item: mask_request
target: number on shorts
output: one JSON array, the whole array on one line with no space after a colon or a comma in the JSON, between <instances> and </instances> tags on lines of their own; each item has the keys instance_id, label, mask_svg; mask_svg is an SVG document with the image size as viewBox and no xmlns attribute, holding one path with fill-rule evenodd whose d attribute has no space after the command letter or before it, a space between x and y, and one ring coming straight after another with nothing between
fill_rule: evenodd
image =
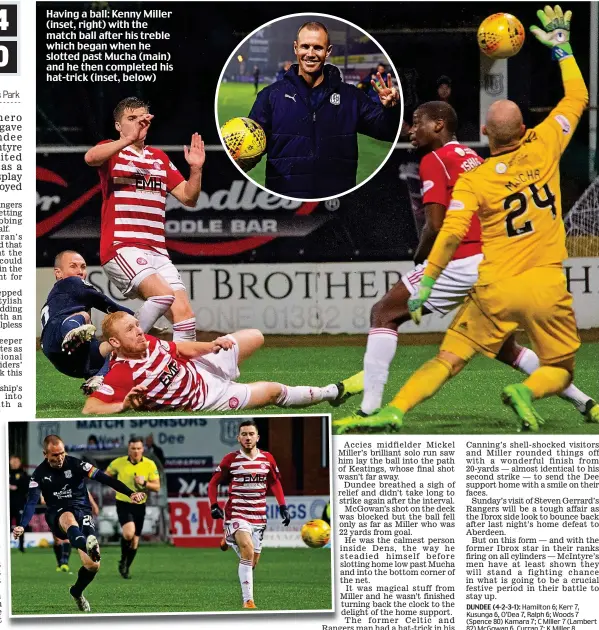
<instances>
[{"instance_id":1,"label":"number on shorts","mask_svg":"<svg viewBox=\"0 0 599 630\"><path fill-rule=\"evenodd\" d=\"M92 516L90 515L85 515L82 520L82 524L93 529L95 528Z\"/></svg>"},{"instance_id":2,"label":"number on shorts","mask_svg":"<svg viewBox=\"0 0 599 630\"><path fill-rule=\"evenodd\" d=\"M517 237L528 233L534 231L533 225L531 220L527 220L519 227L514 227L514 220L525 214L528 208L528 197L522 192L518 192L510 195L504 200L504 210L509 211L506 217L506 229L508 237ZM551 208L553 220L557 217L557 212L555 204L555 196L551 191L547 182L540 191L536 186L531 184L529 188L533 204L539 209ZM544 198L541 197L541 192L544 193Z\"/></svg>"}]
</instances>

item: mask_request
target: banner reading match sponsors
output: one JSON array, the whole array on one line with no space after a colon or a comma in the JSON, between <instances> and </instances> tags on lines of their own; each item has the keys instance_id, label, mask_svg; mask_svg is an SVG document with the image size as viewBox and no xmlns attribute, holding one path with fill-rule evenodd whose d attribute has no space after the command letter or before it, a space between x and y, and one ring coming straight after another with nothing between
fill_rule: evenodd
<instances>
[{"instance_id":1,"label":"banner reading match sponsors","mask_svg":"<svg viewBox=\"0 0 599 630\"><path fill-rule=\"evenodd\" d=\"M368 331L370 309L402 275L413 268L413 263L404 261L377 263L306 263L269 265L261 264L228 265L212 264L179 266L183 280L188 290L199 330L227 332L245 328L258 328L265 334L363 334ZM596 258L575 258L567 261L565 265L570 290L574 296L574 304L579 328L586 329L599 326L599 264ZM100 267L89 267L88 281L107 294L135 310L141 304L136 301L123 301L122 295L110 283ZM445 317L434 314L424 318L419 328L410 323L401 327L400 332L443 332L452 320L451 314ZM52 269L37 269L37 309L41 309L54 281ZM99 327L102 315L94 311L94 323ZM41 326L38 321L37 335Z\"/></svg>"},{"instance_id":2,"label":"banner reading match sponsors","mask_svg":"<svg viewBox=\"0 0 599 630\"><path fill-rule=\"evenodd\" d=\"M223 520L213 520L210 511L210 503L208 498L169 498L170 523L173 545L184 547L217 547L223 535ZM266 547L304 547L300 534L301 526L311 519L320 519L329 500L328 496L319 495L317 496L286 496L286 502L291 518L291 523L287 528L282 525L279 509L274 497L267 497L267 513L268 525L263 539ZM222 499L218 503L224 508L226 500Z\"/></svg>"},{"instance_id":3,"label":"banner reading match sponsors","mask_svg":"<svg viewBox=\"0 0 599 630\"><path fill-rule=\"evenodd\" d=\"M212 468L214 461L218 462L237 445L237 436L238 424L242 418L230 418L208 419L196 416L187 418L171 416L164 418L145 417L126 419L83 419L75 421L45 420L28 424L28 461L32 463L42 460L41 444L46 435L56 434L61 436L68 451L76 452L85 448L91 435L94 437L99 449L110 449L111 447L126 446L131 435L144 437L151 433L156 444L162 448L169 464L175 464L180 467L191 464Z\"/></svg>"}]
</instances>

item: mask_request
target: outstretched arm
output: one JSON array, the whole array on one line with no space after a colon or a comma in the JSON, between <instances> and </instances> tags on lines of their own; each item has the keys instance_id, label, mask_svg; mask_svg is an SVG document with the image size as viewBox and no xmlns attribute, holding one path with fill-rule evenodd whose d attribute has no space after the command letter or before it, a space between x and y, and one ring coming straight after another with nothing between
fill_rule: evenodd
<instances>
[{"instance_id":1,"label":"outstretched arm","mask_svg":"<svg viewBox=\"0 0 599 630\"><path fill-rule=\"evenodd\" d=\"M205 152L204 143L201 137L198 133L194 133L191 138L190 147L184 146L184 156L190 168L189 179L180 183L170 191L172 195L184 205L188 207L195 207L201 191L202 175L203 166L205 161Z\"/></svg>"},{"instance_id":2,"label":"outstretched arm","mask_svg":"<svg viewBox=\"0 0 599 630\"><path fill-rule=\"evenodd\" d=\"M554 8L546 6L544 10L540 10L536 13L543 27L531 26L530 30L538 41L552 50L552 58L559 60L560 68L565 95L544 121L536 129L541 133L544 128L549 127L553 129L554 134L558 141L560 154L564 152L568 144L584 110L588 103L588 91L579 68L574 57L570 42L570 27L572 12L567 10L565 15L557 4Z\"/></svg>"},{"instance_id":3,"label":"outstretched arm","mask_svg":"<svg viewBox=\"0 0 599 630\"><path fill-rule=\"evenodd\" d=\"M14 537L17 538L24 532L24 530L28 525L35 512L36 507L39 502L41 494L41 490L39 486L29 489L26 501L19 524L13 530Z\"/></svg>"},{"instance_id":4,"label":"outstretched arm","mask_svg":"<svg viewBox=\"0 0 599 630\"><path fill-rule=\"evenodd\" d=\"M219 337L211 342L174 342L177 348L177 352L179 356L190 359L200 357L212 353L216 354L222 350L228 350L233 347L234 343L232 340L226 337Z\"/></svg>"},{"instance_id":5,"label":"outstretched arm","mask_svg":"<svg viewBox=\"0 0 599 630\"><path fill-rule=\"evenodd\" d=\"M135 503L141 502L146 497L145 493L136 491L129 488L125 484L118 480L97 469L96 468L94 474L90 477L104 485L109 486L118 492L127 496Z\"/></svg>"}]
</instances>

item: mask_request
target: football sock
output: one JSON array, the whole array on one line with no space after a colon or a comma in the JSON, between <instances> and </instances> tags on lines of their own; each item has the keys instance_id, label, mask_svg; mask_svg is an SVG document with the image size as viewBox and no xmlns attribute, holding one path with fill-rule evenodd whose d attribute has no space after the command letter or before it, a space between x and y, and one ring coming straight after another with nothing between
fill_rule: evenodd
<instances>
[{"instance_id":1,"label":"football sock","mask_svg":"<svg viewBox=\"0 0 599 630\"><path fill-rule=\"evenodd\" d=\"M126 539L123 537L121 537L121 562L126 562L127 560L130 549L131 541Z\"/></svg>"},{"instance_id":2,"label":"football sock","mask_svg":"<svg viewBox=\"0 0 599 630\"><path fill-rule=\"evenodd\" d=\"M103 365L98 371L95 376L99 376L104 377L108 372L110 368L110 361L112 353L109 353L105 358L104 364Z\"/></svg>"},{"instance_id":3,"label":"football sock","mask_svg":"<svg viewBox=\"0 0 599 630\"><path fill-rule=\"evenodd\" d=\"M126 561L127 567L129 569L137 553L137 548L134 549L130 547Z\"/></svg>"},{"instance_id":4,"label":"football sock","mask_svg":"<svg viewBox=\"0 0 599 630\"><path fill-rule=\"evenodd\" d=\"M54 543L53 548L58 566L62 565L62 544L56 543Z\"/></svg>"},{"instance_id":5,"label":"football sock","mask_svg":"<svg viewBox=\"0 0 599 630\"><path fill-rule=\"evenodd\" d=\"M173 341L196 341L196 318L194 317L178 322L173 325Z\"/></svg>"},{"instance_id":6,"label":"football sock","mask_svg":"<svg viewBox=\"0 0 599 630\"><path fill-rule=\"evenodd\" d=\"M84 315L80 314L70 316L63 321L61 325L61 333L63 339L69 331L84 325L87 323Z\"/></svg>"},{"instance_id":7,"label":"football sock","mask_svg":"<svg viewBox=\"0 0 599 630\"><path fill-rule=\"evenodd\" d=\"M398 335L397 331L384 328L374 328L369 331L364 359L364 391L360 410L366 414L370 414L382 405L384 389L388 379L390 365L396 353Z\"/></svg>"},{"instance_id":8,"label":"football sock","mask_svg":"<svg viewBox=\"0 0 599 630\"><path fill-rule=\"evenodd\" d=\"M238 574L242 592L243 601L253 600L253 582L252 561L241 559L238 568Z\"/></svg>"},{"instance_id":9,"label":"football sock","mask_svg":"<svg viewBox=\"0 0 599 630\"><path fill-rule=\"evenodd\" d=\"M513 365L515 367L521 371L529 375L540 367L540 362L535 352L527 348L523 348ZM565 389L559 395L573 404L580 413L584 413L586 409L586 404L591 398L572 384Z\"/></svg>"},{"instance_id":10,"label":"football sock","mask_svg":"<svg viewBox=\"0 0 599 630\"><path fill-rule=\"evenodd\" d=\"M324 400L334 400L338 395L339 391L336 385L332 384L325 387L295 386L287 386L281 384L282 390L276 404L282 407L303 407L318 403Z\"/></svg>"},{"instance_id":11,"label":"football sock","mask_svg":"<svg viewBox=\"0 0 599 630\"><path fill-rule=\"evenodd\" d=\"M78 577L75 585L71 587L70 591L72 596L80 598L85 588L92 582L96 575L97 571L90 571L82 566L78 572Z\"/></svg>"},{"instance_id":12,"label":"football sock","mask_svg":"<svg viewBox=\"0 0 599 630\"><path fill-rule=\"evenodd\" d=\"M389 404L406 412L436 393L447 380L451 377L452 367L450 363L438 357L437 356L423 365L413 374L402 388Z\"/></svg>"},{"instance_id":13,"label":"football sock","mask_svg":"<svg viewBox=\"0 0 599 630\"><path fill-rule=\"evenodd\" d=\"M160 317L164 315L172 305L174 301L174 295L164 295L160 296L153 296L147 299L137 313L137 318L139 322L139 325L144 332L148 332Z\"/></svg>"},{"instance_id":14,"label":"football sock","mask_svg":"<svg viewBox=\"0 0 599 630\"><path fill-rule=\"evenodd\" d=\"M86 538L81 531L78 526L73 525L68 528L67 533L68 538L72 546L83 551L87 554L86 545Z\"/></svg>"},{"instance_id":15,"label":"football sock","mask_svg":"<svg viewBox=\"0 0 599 630\"><path fill-rule=\"evenodd\" d=\"M536 370L522 383L531 390L534 399L538 399L558 393L564 390L570 379L570 374L566 369L550 366L543 366Z\"/></svg>"},{"instance_id":16,"label":"football sock","mask_svg":"<svg viewBox=\"0 0 599 630\"><path fill-rule=\"evenodd\" d=\"M70 557L71 549L71 544L68 542L64 542L61 546L61 551L60 564L63 565L68 565Z\"/></svg>"}]
</instances>

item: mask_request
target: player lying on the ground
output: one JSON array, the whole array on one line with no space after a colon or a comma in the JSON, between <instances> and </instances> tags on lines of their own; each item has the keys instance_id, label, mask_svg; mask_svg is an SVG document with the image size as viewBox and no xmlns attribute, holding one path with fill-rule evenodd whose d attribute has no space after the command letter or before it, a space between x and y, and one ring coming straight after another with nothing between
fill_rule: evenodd
<instances>
[{"instance_id":1,"label":"player lying on the ground","mask_svg":"<svg viewBox=\"0 0 599 630\"><path fill-rule=\"evenodd\" d=\"M553 57L559 59L566 96L542 123L527 133L519 107L511 101L497 101L489 109L483 131L489 138L491 157L473 171L463 174L456 183L444 222L430 255L416 296L409 300L408 307L413 320L419 324L425 306L467 232L475 212L481 220L484 255L476 284L447 332L438 356L415 373L387 407L367 418L349 420L338 425L340 432L370 428L391 430L399 427L406 412L435 393L450 378L459 372L476 352L495 358L507 339L521 326L527 332L541 365L522 384L509 386L503 391L503 399L521 419L523 429L536 431L541 420L532 405L532 400L562 392L571 382L574 370L574 355L580 343L562 264L567 255L561 209L559 161L570 140L588 100L588 93L569 44L570 11L564 16L559 7L537 12L546 31L531 29L539 41L553 48ZM597 406L593 403L587 415L588 421L598 422Z\"/></svg>"},{"instance_id":2,"label":"player lying on the ground","mask_svg":"<svg viewBox=\"0 0 599 630\"><path fill-rule=\"evenodd\" d=\"M103 376L108 370L108 357L112 350L109 343L99 341L95 336L96 327L91 323L90 312L92 308L108 313L120 311L132 314L131 310L117 303L86 282L87 274L87 265L83 257L75 251L65 250L56 256L54 266L55 283L41 311L41 346L45 355L59 372L72 377L88 379L84 387L88 393L101 384Z\"/></svg>"},{"instance_id":3,"label":"player lying on the ground","mask_svg":"<svg viewBox=\"0 0 599 630\"><path fill-rule=\"evenodd\" d=\"M259 450L257 446L259 439L257 426L253 420L240 422L237 439L242 449L227 454L216 469L209 483L208 493L213 519L225 519L224 526L225 537L221 543L221 550L226 551L231 545L239 557L238 575L242 592L243 608L256 608L253 592L253 570L258 564L262 548L262 540L267 526L266 509L266 491L271 490L277 501L285 528L290 524L290 515L286 504L279 471L274 457L268 452ZM229 495L224 512L218 504L218 485L229 485Z\"/></svg>"},{"instance_id":4,"label":"player lying on the ground","mask_svg":"<svg viewBox=\"0 0 599 630\"><path fill-rule=\"evenodd\" d=\"M66 454L64 444L58 435L49 435L44 438L43 445L44 460L36 469L31 477L28 496L19 525L12 530L15 540L22 536L34 513L41 494L47 506L45 519L53 535L59 539L67 538L72 546L78 549L82 564L76 582L69 591L81 611L90 612L91 608L83 593L84 589L91 583L100 567L100 549L95 533L95 526L85 480L89 478L129 496L133 502L140 502L145 499L145 493L132 491L122 483L112 478L88 463Z\"/></svg>"},{"instance_id":5,"label":"player lying on the ground","mask_svg":"<svg viewBox=\"0 0 599 630\"><path fill-rule=\"evenodd\" d=\"M426 221L414 260L421 263L403 276L371 310L371 325L364 357L364 392L360 410L352 416L336 421L337 426L349 422L361 422L360 418L368 417L380 409L391 364L394 358L398 342L397 328L410 320L408 300L419 293L421 281L427 266L426 259L442 226L455 182L459 176L482 163L482 159L471 149L455 140L457 117L451 105L443 102L430 102L420 105L414 113L410 137L413 146L424 149L427 154L421 159L420 170ZM478 267L483 257L479 217L475 215L466 234L449 263L438 278L429 297L423 306L423 315L435 312L445 316L462 304L478 277ZM534 372L540 365L538 357L533 350L520 346L512 335L505 342L495 358L527 374ZM599 405L587 395L572 384L561 393L562 398L569 400L588 421L599 421Z\"/></svg>"},{"instance_id":6,"label":"player lying on the ground","mask_svg":"<svg viewBox=\"0 0 599 630\"><path fill-rule=\"evenodd\" d=\"M185 206L194 207L199 197L205 156L204 144L197 132L192 135L189 148L184 146L184 156L190 170L189 179L185 179L163 151L144 144L154 115L150 114L148 104L134 96L119 101L113 113L116 129L119 133L119 139L102 141L86 153L85 160L88 165L98 168L103 196L101 227L100 258L103 269L110 279L126 297L145 300L138 314L141 326L147 333L161 316L165 315L173 324L174 340L196 340L196 321L186 290L179 273L169 258L165 242L165 210L167 193L171 194Z\"/></svg>"},{"instance_id":7,"label":"player lying on the ground","mask_svg":"<svg viewBox=\"0 0 599 630\"><path fill-rule=\"evenodd\" d=\"M68 573L70 571L69 562L71 551L71 545L68 539L60 538L53 534L53 548L57 564L56 571ZM88 489L88 498L90 503L92 516L97 517L100 511L98 506L92 495ZM45 503L43 496L41 499L41 503Z\"/></svg>"},{"instance_id":8,"label":"player lying on the ground","mask_svg":"<svg viewBox=\"0 0 599 630\"><path fill-rule=\"evenodd\" d=\"M326 401L334 405L341 404L350 396L362 390L362 375L358 374L340 383L322 387L300 386L287 386L276 382L237 383L239 364L261 347L264 341L262 333L256 329L241 330L209 342L166 342L144 334L136 318L125 313L114 313L105 318L102 325L104 338L108 340L116 355L104 380L104 384L88 398L83 409L83 414L101 414L118 413L130 409L147 410L170 409L216 411L257 408L272 405L287 407L304 407Z\"/></svg>"},{"instance_id":9,"label":"player lying on the ground","mask_svg":"<svg viewBox=\"0 0 599 630\"><path fill-rule=\"evenodd\" d=\"M160 492L160 477L156 464L152 459L143 456L144 450L144 445L142 437L130 437L128 444L128 455L117 458L111 462L106 470L106 474L117 479L122 482L129 488L136 491L155 492ZM130 579L129 571L137 552L140 537L142 533L146 511L146 500L134 504L126 494L117 493L116 498L117 515L122 529L121 546L121 557L118 567L120 575L125 579Z\"/></svg>"}]
</instances>

